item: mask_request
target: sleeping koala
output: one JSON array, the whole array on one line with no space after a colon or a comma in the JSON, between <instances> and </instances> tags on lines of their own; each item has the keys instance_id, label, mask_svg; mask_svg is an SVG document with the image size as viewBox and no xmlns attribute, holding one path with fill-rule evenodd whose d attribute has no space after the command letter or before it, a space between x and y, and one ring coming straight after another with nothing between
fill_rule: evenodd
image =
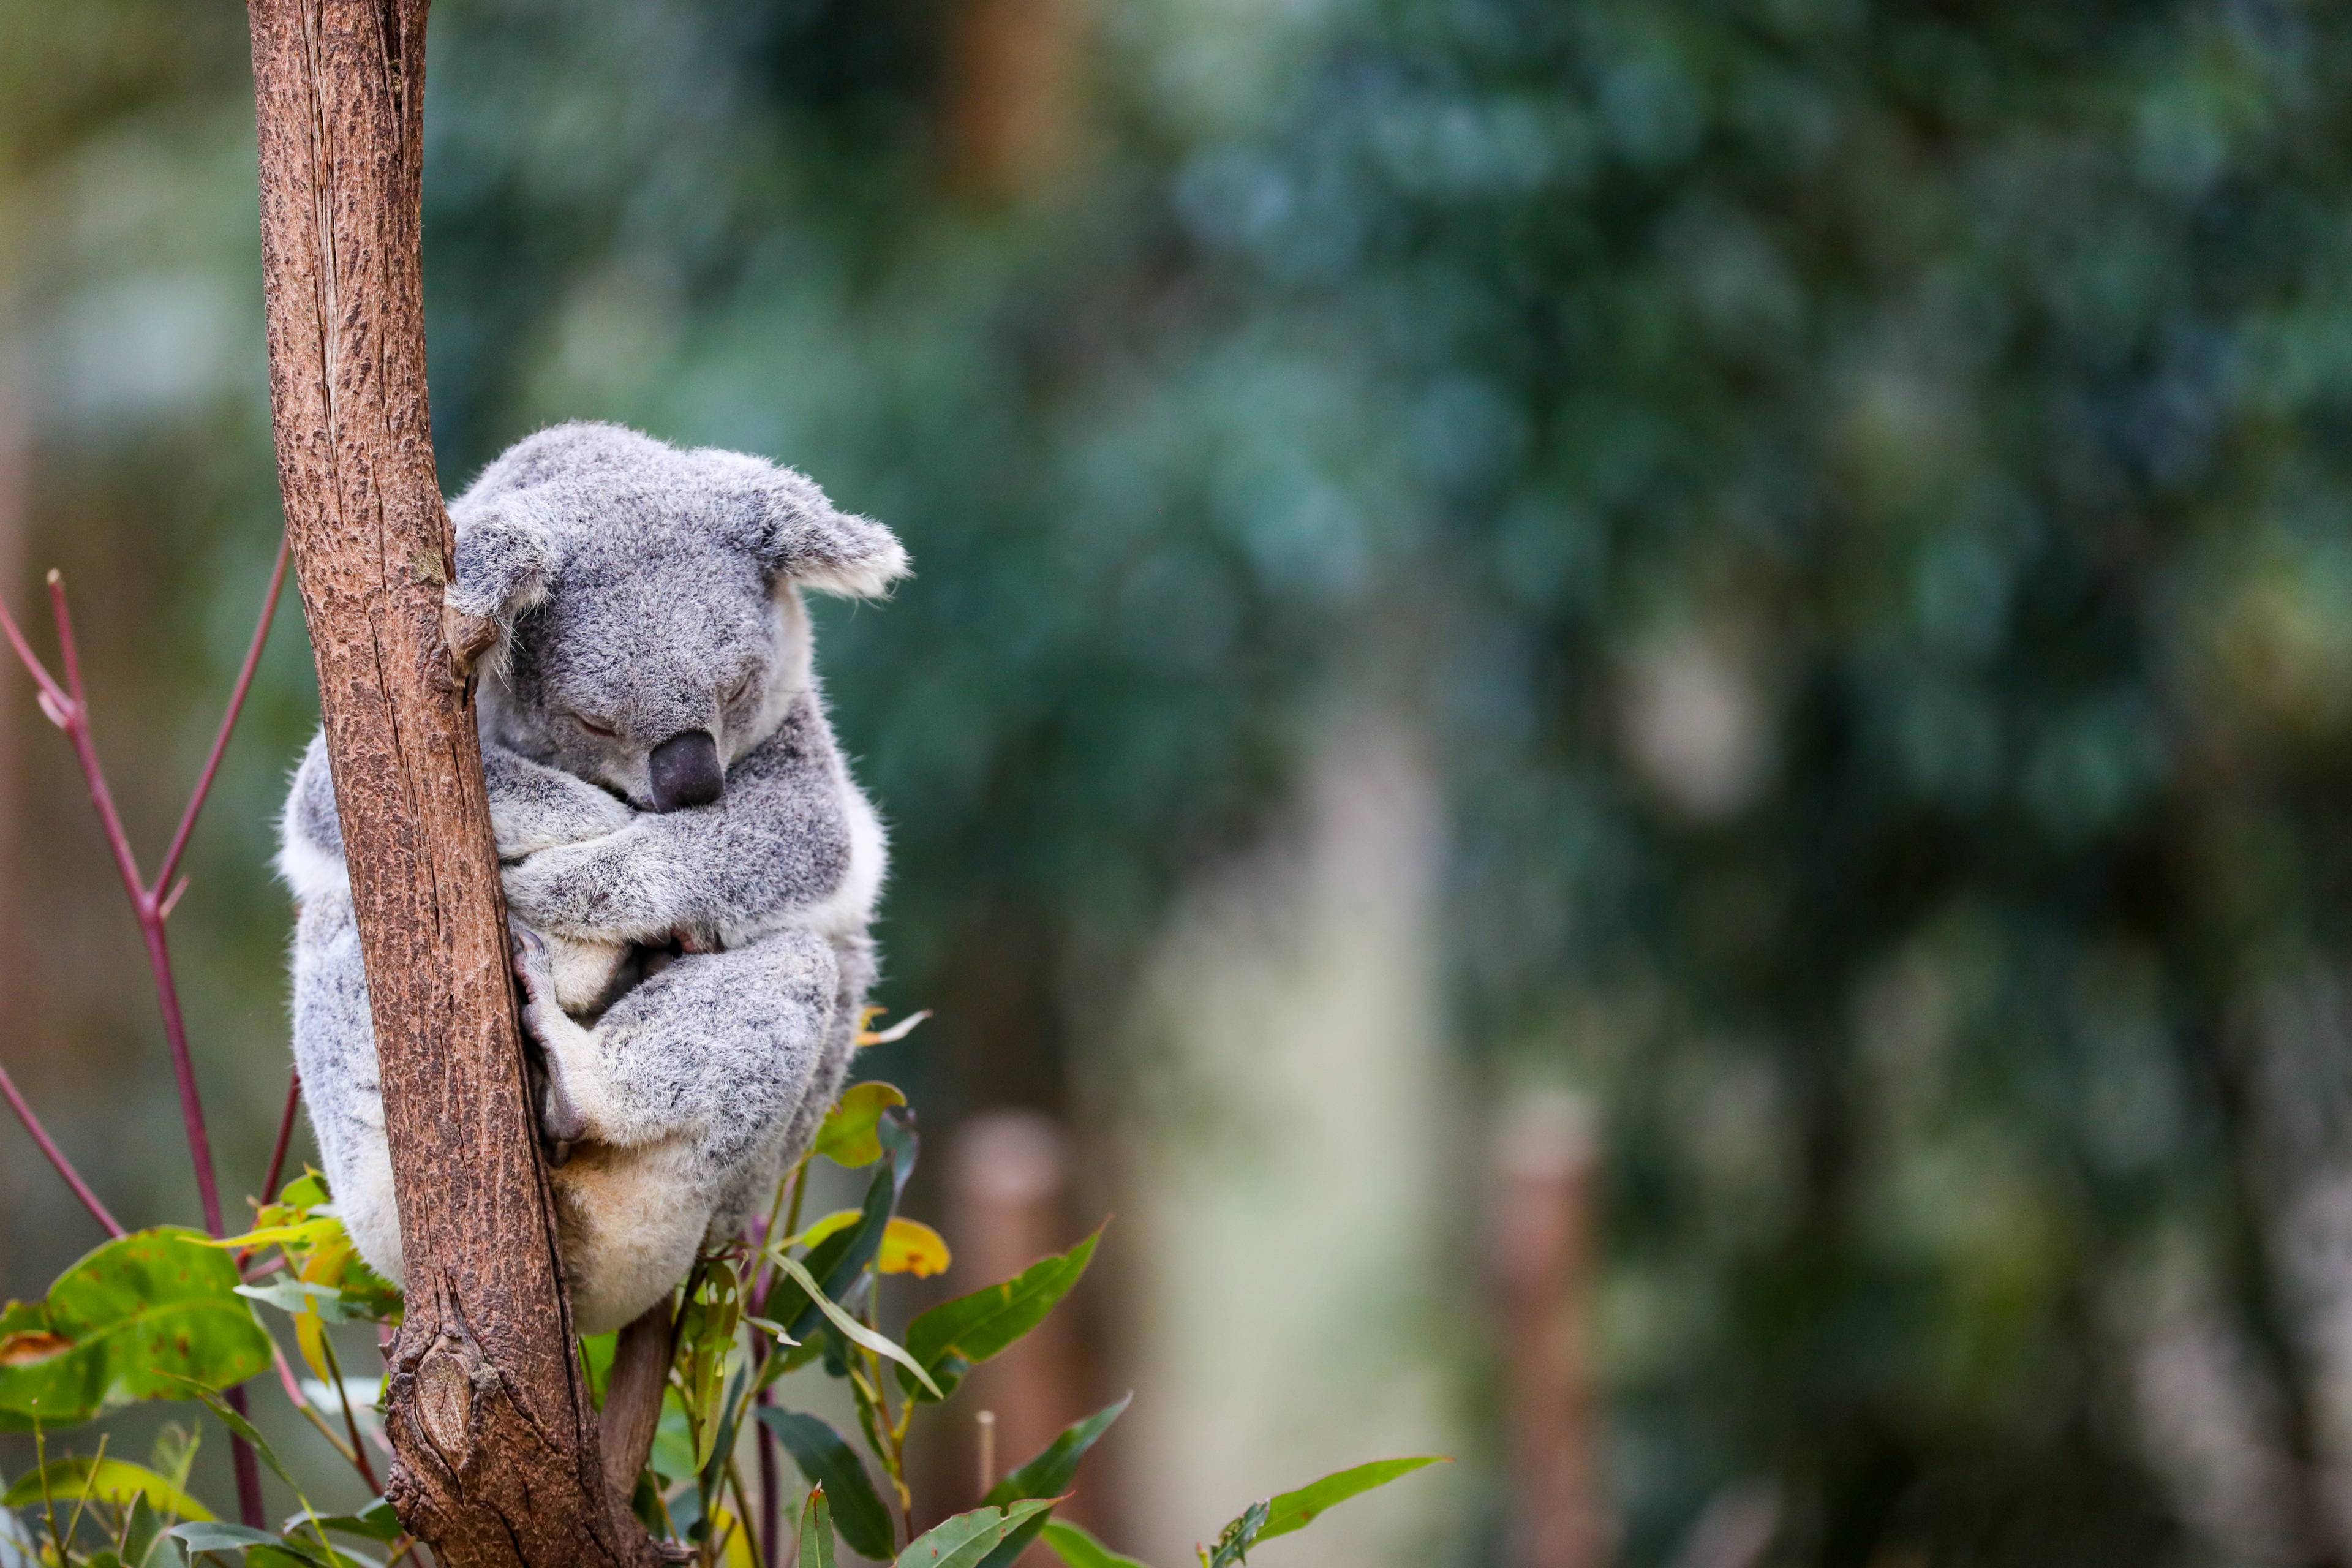
<instances>
[{"instance_id":1,"label":"sleeping koala","mask_svg":"<svg viewBox=\"0 0 2352 1568\"><path fill-rule=\"evenodd\" d=\"M807 1142L843 1079L875 962L867 930L885 868L884 834L837 752L817 689L802 589L874 596L907 570L904 551L885 527L836 510L803 476L742 454L675 447L612 425L572 424L536 434L507 451L450 508L457 542L451 608L499 627L477 691L486 775L530 1032L543 1058L542 1127L561 1159L552 1172L562 1254L579 1331L602 1332L631 1321L684 1278L698 1247L730 1237ZM400 1243L365 984L323 737L299 766L284 816L279 868L297 896L293 1046L328 1174L352 1236L371 1264L399 1280Z\"/></svg>"}]
</instances>

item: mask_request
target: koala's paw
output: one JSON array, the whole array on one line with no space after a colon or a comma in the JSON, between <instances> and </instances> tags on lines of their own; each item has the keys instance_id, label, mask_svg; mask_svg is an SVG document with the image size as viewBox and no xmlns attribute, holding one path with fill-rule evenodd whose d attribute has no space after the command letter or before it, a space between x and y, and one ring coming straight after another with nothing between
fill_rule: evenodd
<instances>
[{"instance_id":1,"label":"koala's paw","mask_svg":"<svg viewBox=\"0 0 2352 1568\"><path fill-rule=\"evenodd\" d=\"M585 1119L566 1087L562 1050L580 1029L558 1006L547 944L537 933L519 925L511 927L514 973L522 985L525 1000L521 1021L537 1047L541 1068L538 1097L540 1127L551 1166L561 1166L569 1161L572 1146L585 1138L589 1130Z\"/></svg>"},{"instance_id":2,"label":"koala's paw","mask_svg":"<svg viewBox=\"0 0 2352 1568\"><path fill-rule=\"evenodd\" d=\"M551 931L579 932L595 931L610 922L613 878L598 875L593 858L580 846L565 846L539 851L502 868L502 881L509 909L518 918Z\"/></svg>"}]
</instances>

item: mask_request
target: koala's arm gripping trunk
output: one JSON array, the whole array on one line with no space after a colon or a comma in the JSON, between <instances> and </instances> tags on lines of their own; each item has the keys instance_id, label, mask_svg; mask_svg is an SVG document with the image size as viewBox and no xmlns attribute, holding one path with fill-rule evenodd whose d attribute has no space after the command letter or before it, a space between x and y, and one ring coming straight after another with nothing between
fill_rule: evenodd
<instances>
[{"instance_id":1,"label":"koala's arm gripping trunk","mask_svg":"<svg viewBox=\"0 0 2352 1568\"><path fill-rule=\"evenodd\" d=\"M553 1209L537 1150L509 973L505 921L469 685L457 672L441 612L454 548L430 445L420 268L421 109L425 26L425 0L249 0L258 128L266 317L279 479L312 645L367 976L404 1245L408 1312L393 1353L388 1432L397 1455L390 1495L404 1524L452 1565L654 1563L658 1549L607 1494L555 1257Z\"/></svg>"}]
</instances>

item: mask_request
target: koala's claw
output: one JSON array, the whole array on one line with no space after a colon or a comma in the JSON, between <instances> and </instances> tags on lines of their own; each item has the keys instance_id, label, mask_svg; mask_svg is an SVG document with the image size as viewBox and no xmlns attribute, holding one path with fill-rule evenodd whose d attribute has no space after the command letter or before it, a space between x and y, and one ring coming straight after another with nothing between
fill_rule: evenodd
<instances>
[{"instance_id":1,"label":"koala's claw","mask_svg":"<svg viewBox=\"0 0 2352 1568\"><path fill-rule=\"evenodd\" d=\"M553 1072L548 1073L541 1106L541 1130L548 1146L549 1164L559 1167L568 1163L574 1144L583 1141L588 1131L584 1119L564 1093L561 1079Z\"/></svg>"}]
</instances>

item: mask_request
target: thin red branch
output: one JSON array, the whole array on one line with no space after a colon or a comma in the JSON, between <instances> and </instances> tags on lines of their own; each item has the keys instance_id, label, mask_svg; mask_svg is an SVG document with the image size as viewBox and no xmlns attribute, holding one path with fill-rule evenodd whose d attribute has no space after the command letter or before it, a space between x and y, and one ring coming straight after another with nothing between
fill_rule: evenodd
<instances>
[{"instance_id":1,"label":"thin red branch","mask_svg":"<svg viewBox=\"0 0 2352 1568\"><path fill-rule=\"evenodd\" d=\"M275 563L261 611L213 744L173 836L152 880L151 891L159 893L173 879L209 793L251 687L268 638L290 561L290 542L282 531Z\"/></svg>"},{"instance_id":2,"label":"thin red branch","mask_svg":"<svg viewBox=\"0 0 2352 1568\"><path fill-rule=\"evenodd\" d=\"M46 712L53 703L61 710L66 701L65 695L42 662L32 651L16 624L4 605L0 605L0 630L4 630L7 640L47 701L44 706ZM51 713L52 721L62 722L55 713Z\"/></svg>"},{"instance_id":3,"label":"thin red branch","mask_svg":"<svg viewBox=\"0 0 2352 1568\"><path fill-rule=\"evenodd\" d=\"M4 1096L34 1141L82 1204L111 1236L119 1237L126 1234L125 1229L111 1215L50 1137L5 1070L0 1067L0 1096Z\"/></svg>"},{"instance_id":4,"label":"thin red branch","mask_svg":"<svg viewBox=\"0 0 2352 1568\"><path fill-rule=\"evenodd\" d=\"M166 857L164 869L152 887L144 881L96 750L72 621L60 574L53 570L47 576L64 678L62 688L32 653L14 621L0 609L0 628L39 686L45 711L69 739L143 941L162 1016L206 1230L216 1237L226 1234L216 1176L165 931L165 919L177 896L162 897L217 772L227 741L250 687L285 574L289 553L282 542L260 622L232 695L228 710ZM233 1438L231 1447L242 1518L248 1526L261 1523L263 1502L256 1458L247 1443ZM240 1415L247 1412L243 1388L231 1388L225 1396ZM31 1127L36 1125L11 1087L9 1097ZM54 1161L62 1159L36 1130ZM68 1173L86 1202L96 1203Z\"/></svg>"},{"instance_id":5,"label":"thin red branch","mask_svg":"<svg viewBox=\"0 0 2352 1568\"><path fill-rule=\"evenodd\" d=\"M138 918L144 923L152 912L153 900L143 883L135 857L95 749L75 637L60 574L53 570L47 575L65 679L64 729L72 744L103 834Z\"/></svg>"},{"instance_id":6,"label":"thin red branch","mask_svg":"<svg viewBox=\"0 0 2352 1568\"><path fill-rule=\"evenodd\" d=\"M299 1068L290 1073L285 1103L260 1196L265 1204L275 1200L289 1149L300 1100L301 1087Z\"/></svg>"}]
</instances>

